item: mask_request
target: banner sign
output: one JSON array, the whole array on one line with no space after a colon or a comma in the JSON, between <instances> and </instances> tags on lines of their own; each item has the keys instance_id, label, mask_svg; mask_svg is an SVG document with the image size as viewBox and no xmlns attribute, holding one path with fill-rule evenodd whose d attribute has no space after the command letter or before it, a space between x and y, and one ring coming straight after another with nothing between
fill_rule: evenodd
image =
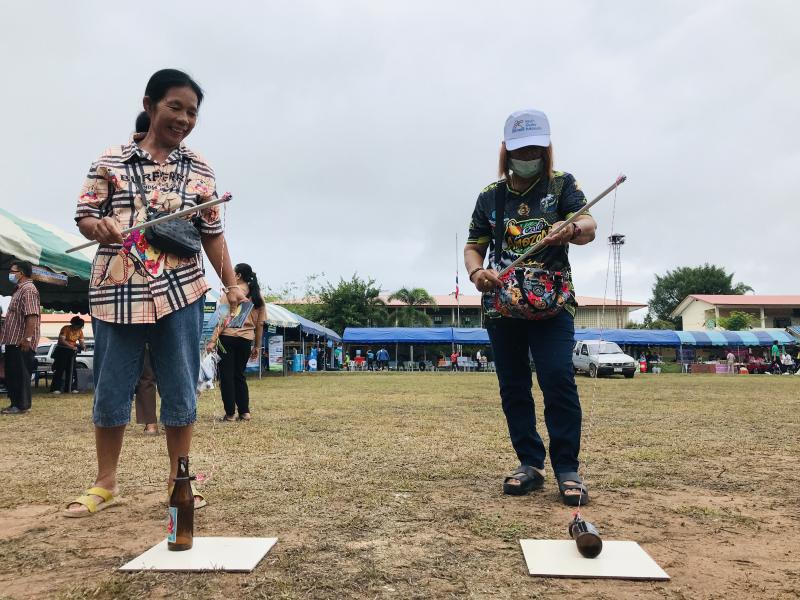
<instances>
[{"instance_id":1,"label":"banner sign","mask_svg":"<svg viewBox=\"0 0 800 600\"><path fill-rule=\"evenodd\" d=\"M271 335L268 340L269 370L272 371L283 372L283 362L284 358L283 353L283 335Z\"/></svg>"},{"instance_id":2,"label":"banner sign","mask_svg":"<svg viewBox=\"0 0 800 600\"><path fill-rule=\"evenodd\" d=\"M48 283L53 285L64 286L68 286L68 278L66 274L56 273L46 268L38 266L32 266L32 275L31 279L41 282Z\"/></svg>"}]
</instances>

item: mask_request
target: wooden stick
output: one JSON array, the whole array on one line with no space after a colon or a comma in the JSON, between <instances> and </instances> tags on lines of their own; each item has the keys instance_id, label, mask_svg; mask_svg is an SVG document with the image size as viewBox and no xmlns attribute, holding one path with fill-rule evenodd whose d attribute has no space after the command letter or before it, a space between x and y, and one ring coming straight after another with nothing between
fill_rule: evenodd
<instances>
[{"instance_id":1,"label":"wooden stick","mask_svg":"<svg viewBox=\"0 0 800 600\"><path fill-rule=\"evenodd\" d=\"M155 225L191 214L231 200L232 196L229 194L224 194L223 196L214 200L200 204L194 207L189 207L168 215L151 220L127 229L122 230L121 233L124 236L134 231L146 229ZM86 243L69 249L64 252L71 253L94 245L100 243L94 240Z\"/></svg>"},{"instance_id":2,"label":"wooden stick","mask_svg":"<svg viewBox=\"0 0 800 600\"><path fill-rule=\"evenodd\" d=\"M548 233L548 235L559 232L573 222L579 217L587 212L594 205L624 182L628 178L622 173L614 183L602 192L595 198L576 212L556 229ZM514 268L527 258L541 249L544 245L544 237L515 260L509 265L501 270L498 274L501 277Z\"/></svg>"}]
</instances>

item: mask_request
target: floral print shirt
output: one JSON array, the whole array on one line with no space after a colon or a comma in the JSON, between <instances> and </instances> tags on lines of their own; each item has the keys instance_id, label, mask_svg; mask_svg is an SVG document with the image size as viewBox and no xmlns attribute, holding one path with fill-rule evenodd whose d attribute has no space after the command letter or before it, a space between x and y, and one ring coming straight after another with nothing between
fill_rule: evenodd
<instances>
[{"instance_id":1,"label":"floral print shirt","mask_svg":"<svg viewBox=\"0 0 800 600\"><path fill-rule=\"evenodd\" d=\"M199 155L182 145L173 151L162 165L158 163L132 139L126 145L110 147L92 164L82 187L75 214L76 223L86 217L113 217L123 230L146 221L148 205L161 212L174 212L209 201L217 196L213 170ZM202 256L180 258L150 246L141 230L135 230L120 244L99 245L92 267L89 296L92 317L103 321L121 324L146 324L151 323L200 299L209 288L203 272ZM200 236L223 234L223 227L217 206L201 212ZM145 194L143 198L136 183L137 178L142 182Z\"/></svg>"}]
</instances>

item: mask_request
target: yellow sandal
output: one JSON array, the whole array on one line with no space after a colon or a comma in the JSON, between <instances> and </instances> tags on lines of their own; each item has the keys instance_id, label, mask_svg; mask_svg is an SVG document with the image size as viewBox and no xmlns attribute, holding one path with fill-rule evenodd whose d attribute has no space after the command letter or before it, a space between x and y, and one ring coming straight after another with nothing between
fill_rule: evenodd
<instances>
[{"instance_id":1,"label":"yellow sandal","mask_svg":"<svg viewBox=\"0 0 800 600\"><path fill-rule=\"evenodd\" d=\"M112 492L104 488L98 487L93 487L88 489L84 495L79 497L67 504L67 508L62 513L63 516L71 518L79 518L91 516L107 508L117 505L121 503L121 498L114 496ZM86 507L87 511L69 510L69 506L74 504L79 504ZM97 496L101 498L103 502L98 503L92 496Z\"/></svg>"}]
</instances>

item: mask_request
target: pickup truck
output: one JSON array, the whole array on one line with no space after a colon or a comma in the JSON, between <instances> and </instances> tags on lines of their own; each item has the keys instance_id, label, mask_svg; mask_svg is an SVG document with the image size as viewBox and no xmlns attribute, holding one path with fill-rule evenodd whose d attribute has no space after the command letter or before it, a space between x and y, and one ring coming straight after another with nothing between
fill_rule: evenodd
<instances>
[{"instance_id":1,"label":"pickup truck","mask_svg":"<svg viewBox=\"0 0 800 600\"><path fill-rule=\"evenodd\" d=\"M572 357L573 365L576 372L585 372L591 377L620 374L627 378L633 378L636 371L636 362L634 358L623 353L621 349L616 343L597 340L586 340L576 342Z\"/></svg>"},{"instance_id":2,"label":"pickup truck","mask_svg":"<svg viewBox=\"0 0 800 600\"><path fill-rule=\"evenodd\" d=\"M52 371L54 360L53 353L57 345L56 341L51 343L38 346L36 350L37 371ZM76 361L76 368L93 368L93 356L94 340L84 340L85 348L77 354Z\"/></svg>"}]
</instances>

